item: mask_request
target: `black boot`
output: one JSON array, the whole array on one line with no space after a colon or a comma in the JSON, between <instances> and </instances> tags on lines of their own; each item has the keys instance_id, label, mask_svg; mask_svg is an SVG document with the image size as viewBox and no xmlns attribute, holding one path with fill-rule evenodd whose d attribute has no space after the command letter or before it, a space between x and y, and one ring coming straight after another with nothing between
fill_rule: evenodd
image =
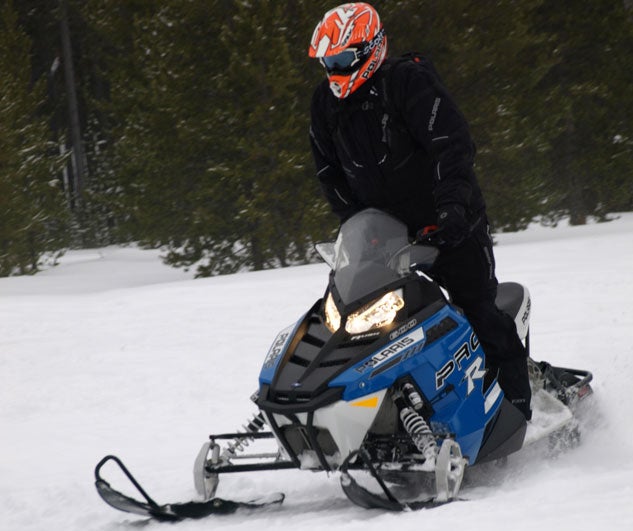
<instances>
[{"instance_id":1,"label":"black boot","mask_svg":"<svg viewBox=\"0 0 633 531\"><path fill-rule=\"evenodd\" d=\"M527 364L527 358L516 358L504 361L499 367L499 383L507 399L516 407L520 410L528 421L532 418L531 403L531 390L529 380Z\"/></svg>"}]
</instances>

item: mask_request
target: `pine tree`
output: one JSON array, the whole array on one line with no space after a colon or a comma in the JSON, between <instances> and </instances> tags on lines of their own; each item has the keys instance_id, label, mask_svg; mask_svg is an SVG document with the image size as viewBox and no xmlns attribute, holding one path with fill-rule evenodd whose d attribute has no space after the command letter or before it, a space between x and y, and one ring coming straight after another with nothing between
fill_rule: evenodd
<instances>
[{"instance_id":1,"label":"pine tree","mask_svg":"<svg viewBox=\"0 0 633 531\"><path fill-rule=\"evenodd\" d=\"M18 25L17 15L11 1L5 1L0 8L0 127L0 276L31 273L36 272L45 258L59 256L67 243L64 236L67 225L65 202L58 176L61 169L61 158L56 152L56 146L50 142L47 118L40 115L45 96L45 80L41 79L34 84L31 81L30 41Z\"/></svg>"},{"instance_id":2,"label":"pine tree","mask_svg":"<svg viewBox=\"0 0 633 531\"><path fill-rule=\"evenodd\" d=\"M333 3L322 0L288 2L228 0L69 0L77 52L77 72L85 115L84 128L91 175L84 212L93 218L91 232L116 241L133 241L167 249L169 264L197 268L202 275L287 265L311 260L310 244L331 234L337 224L318 188L308 142L310 95L324 72L306 53L313 28ZM630 170L632 99L625 97L631 83L631 11L626 2L596 1L573 10L540 0L495 0L485 3L474 0L430 0L422 5L412 0L377 0L373 3L383 17L392 56L415 49L431 57L468 120L479 149L476 169L488 203L490 216L497 229L519 229L540 214L556 219L578 202L592 214L633 207ZM42 68L46 45L38 44L36 71ZM579 184L581 202L570 195L572 181ZM24 0L30 5L43 6L42 0Z\"/></svg>"},{"instance_id":3,"label":"pine tree","mask_svg":"<svg viewBox=\"0 0 633 531\"><path fill-rule=\"evenodd\" d=\"M236 12L224 25L220 39L227 56L227 64L218 80L218 94L222 112L216 125L226 134L223 151L230 162L231 182L236 194L232 215L237 237L245 252L243 265L257 269L306 260L310 240L328 233L320 228L319 218L325 223L326 211L313 174L307 133L309 116L307 102L312 87L306 86L299 67L306 59L307 43L297 51L288 32L297 17L278 2L267 0L256 4L236 3ZM222 180L225 170L212 172L215 178Z\"/></svg>"},{"instance_id":4,"label":"pine tree","mask_svg":"<svg viewBox=\"0 0 633 531\"><path fill-rule=\"evenodd\" d=\"M477 147L476 172L488 205L488 214L494 228L498 230L522 228L540 212L543 190L542 173L545 162L536 145L531 143L523 122L524 117L517 104L519 97L525 89L523 79L530 74L530 67L522 59L533 44L534 36L530 30L527 20L529 9L540 4L542 0L496 0L484 3L473 0L435 0L426 2L422 10L417 2L401 0L396 3L386 2L386 25L395 26L389 34L392 53L397 54L410 50L417 50L431 59L470 125L472 135Z\"/></svg>"},{"instance_id":5,"label":"pine tree","mask_svg":"<svg viewBox=\"0 0 633 531\"><path fill-rule=\"evenodd\" d=\"M602 0L587 2L571 0L563 4L546 2L533 12L531 22L541 37L538 44L541 57L546 57L534 71L531 84L535 93L522 106L531 119L531 131L541 145L549 163L547 175L549 212L554 220L568 214L572 224L583 224L591 214L601 219L614 208L629 208L633 203L633 181L629 164L633 150L633 100L630 96L630 88L633 82L633 12L626 2Z\"/></svg>"},{"instance_id":6,"label":"pine tree","mask_svg":"<svg viewBox=\"0 0 633 531\"><path fill-rule=\"evenodd\" d=\"M258 269L310 260L311 242L330 233L333 227L313 173L308 140L309 99L312 87L302 75L301 68L308 63L307 42L302 39L298 56L293 45L298 40L297 19L305 26L304 11L308 3L296 3L288 8L277 2L260 2L254 5L233 1L199 2L172 0L159 4L140 1L114 9L103 0L92 0L86 15L108 45L105 63L108 74L110 101L103 107L110 120L108 155L110 161L101 177L112 182L110 198L119 224L130 237L152 246L166 246L169 263L186 267L195 266L202 275L249 269ZM122 10L133 11L122 26Z\"/></svg>"}]
</instances>

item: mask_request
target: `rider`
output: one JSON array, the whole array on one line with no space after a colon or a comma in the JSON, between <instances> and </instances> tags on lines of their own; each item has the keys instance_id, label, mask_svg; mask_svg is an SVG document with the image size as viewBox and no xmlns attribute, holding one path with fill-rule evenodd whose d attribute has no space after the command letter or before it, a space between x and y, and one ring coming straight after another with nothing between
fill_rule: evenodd
<instances>
[{"instance_id":1,"label":"rider","mask_svg":"<svg viewBox=\"0 0 633 531\"><path fill-rule=\"evenodd\" d=\"M462 308L473 327L487 355L488 368L498 372L499 381L506 396L529 420L531 416L527 353L517 334L513 319L495 306L498 281L495 276L495 263L483 196L473 169L475 150L467 123L429 61L415 55L406 60L387 58L387 37L376 10L367 3L356 2L341 5L327 12L315 29L309 50L310 57L317 58L325 69L326 78L315 90L312 101L310 137L318 178L334 213L343 221L364 208L375 207L391 213L406 223L412 237L428 225L439 227L429 238L441 251L431 275L450 292L454 303Z\"/></svg>"}]
</instances>

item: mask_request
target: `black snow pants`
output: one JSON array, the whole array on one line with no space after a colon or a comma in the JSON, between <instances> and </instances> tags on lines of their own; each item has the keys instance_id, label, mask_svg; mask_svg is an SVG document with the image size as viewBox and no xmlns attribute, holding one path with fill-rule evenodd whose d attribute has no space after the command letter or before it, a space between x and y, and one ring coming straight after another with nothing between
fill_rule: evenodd
<instances>
[{"instance_id":1,"label":"black snow pants","mask_svg":"<svg viewBox=\"0 0 633 531\"><path fill-rule=\"evenodd\" d=\"M457 247L441 251L430 274L451 294L453 303L463 309L465 315L471 324L485 352L487 369L498 376L498 380L505 395L529 420L531 416L530 404L531 394L527 364L527 352L518 336L515 323L512 317L498 309L495 303L498 282L495 275L495 262L492 243L486 222L481 222L469 238Z\"/></svg>"}]
</instances>

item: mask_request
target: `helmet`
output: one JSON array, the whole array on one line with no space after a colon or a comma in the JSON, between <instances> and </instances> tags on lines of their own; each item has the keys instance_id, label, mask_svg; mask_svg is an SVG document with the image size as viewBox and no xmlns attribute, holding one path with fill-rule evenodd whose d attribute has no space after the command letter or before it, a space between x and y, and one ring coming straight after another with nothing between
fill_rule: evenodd
<instances>
[{"instance_id":1,"label":"helmet","mask_svg":"<svg viewBox=\"0 0 633 531\"><path fill-rule=\"evenodd\" d=\"M367 3L356 2L341 5L327 12L314 30L309 51L309 57L318 58L325 68L332 92L336 97L341 99L350 95L372 76L385 59L387 51L387 39L377 11Z\"/></svg>"}]
</instances>

